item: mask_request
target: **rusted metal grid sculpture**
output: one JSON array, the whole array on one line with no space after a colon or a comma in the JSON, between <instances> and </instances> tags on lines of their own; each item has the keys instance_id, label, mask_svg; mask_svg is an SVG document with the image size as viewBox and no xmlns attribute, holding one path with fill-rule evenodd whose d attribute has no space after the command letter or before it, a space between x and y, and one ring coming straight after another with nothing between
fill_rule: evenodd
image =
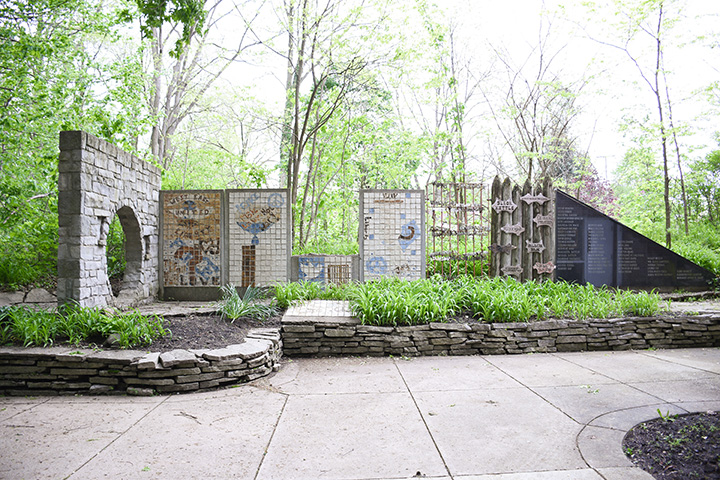
<instances>
[{"instance_id":1,"label":"rusted metal grid sculpture","mask_svg":"<svg viewBox=\"0 0 720 480\"><path fill-rule=\"evenodd\" d=\"M554 200L551 182L547 178L533 189L528 181L521 189L518 185L512 185L508 177L502 182L496 176L492 184L491 195L490 276L511 275L522 281L531 280L554 279L555 217L553 210Z\"/></svg>"},{"instance_id":2,"label":"rusted metal grid sculpture","mask_svg":"<svg viewBox=\"0 0 720 480\"><path fill-rule=\"evenodd\" d=\"M483 185L479 183L451 182L433 182L427 185L426 195L429 223L429 231L428 274L438 273L446 278L465 274L480 275L487 272L487 235L489 227L483 213Z\"/></svg>"}]
</instances>

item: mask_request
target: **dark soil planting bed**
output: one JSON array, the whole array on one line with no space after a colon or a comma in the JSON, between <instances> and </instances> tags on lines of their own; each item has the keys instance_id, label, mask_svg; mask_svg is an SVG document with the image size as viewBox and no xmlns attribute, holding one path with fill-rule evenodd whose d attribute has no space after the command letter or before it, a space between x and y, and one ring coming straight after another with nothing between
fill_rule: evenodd
<instances>
[{"instance_id":1,"label":"dark soil planting bed","mask_svg":"<svg viewBox=\"0 0 720 480\"><path fill-rule=\"evenodd\" d=\"M708 412L676 416L664 416L638 425L628 432L623 442L624 450L633 463L660 480L720 479L720 412Z\"/></svg>"}]
</instances>

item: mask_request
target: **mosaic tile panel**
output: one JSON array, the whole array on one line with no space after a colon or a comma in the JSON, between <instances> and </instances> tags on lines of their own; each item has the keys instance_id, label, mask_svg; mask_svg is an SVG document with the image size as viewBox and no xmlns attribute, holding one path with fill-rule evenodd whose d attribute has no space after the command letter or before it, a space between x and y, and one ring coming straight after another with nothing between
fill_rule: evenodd
<instances>
[{"instance_id":1,"label":"mosaic tile panel","mask_svg":"<svg viewBox=\"0 0 720 480\"><path fill-rule=\"evenodd\" d=\"M229 242L228 246L229 278L230 283L240 286L267 286L288 280L289 243L287 190L235 190L228 192L229 203L228 208L228 218Z\"/></svg>"},{"instance_id":2,"label":"mosaic tile panel","mask_svg":"<svg viewBox=\"0 0 720 480\"><path fill-rule=\"evenodd\" d=\"M221 245L222 191L185 191L183 192L162 192L163 230L163 286L212 286L221 284Z\"/></svg>"},{"instance_id":3,"label":"mosaic tile panel","mask_svg":"<svg viewBox=\"0 0 720 480\"><path fill-rule=\"evenodd\" d=\"M384 277L396 277L410 280L424 278L425 274L424 251L424 192L420 190L407 191L379 190L361 191L362 218L360 220L361 230L361 251L363 264L364 280L369 281Z\"/></svg>"},{"instance_id":4,"label":"mosaic tile panel","mask_svg":"<svg viewBox=\"0 0 720 480\"><path fill-rule=\"evenodd\" d=\"M298 280L303 281L325 284L341 284L351 282L353 278L352 271L353 256L349 255L303 255L298 257Z\"/></svg>"}]
</instances>

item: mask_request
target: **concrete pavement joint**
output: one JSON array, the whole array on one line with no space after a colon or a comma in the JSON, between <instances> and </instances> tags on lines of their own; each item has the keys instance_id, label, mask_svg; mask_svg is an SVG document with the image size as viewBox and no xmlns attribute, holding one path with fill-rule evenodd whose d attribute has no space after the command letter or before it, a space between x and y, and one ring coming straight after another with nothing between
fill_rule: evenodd
<instances>
[{"instance_id":1,"label":"concrete pavement joint","mask_svg":"<svg viewBox=\"0 0 720 480\"><path fill-rule=\"evenodd\" d=\"M640 388L637 383L633 384L621 380L604 374L584 365L574 362L567 358L559 357L574 365L590 370L596 374L604 376L613 380L619 384L630 388L643 394L657 399L659 403L652 403L630 407L617 409L600 414L588 421L577 435L575 441L577 447L583 461L600 476L605 479L606 477L594 466L589 463L583 450L580 446L580 440L585 430L589 427L618 431L623 433L623 439L632 427L630 429L622 428L618 428L602 425L592 425L594 422L602 417L615 413L634 410L648 407L652 408L657 406L670 405L686 413L691 413L687 409L680 405L684 402L669 402L658 396ZM636 351L632 353L656 360L661 360L667 363L677 365L695 370L717 375L717 373L693 366L684 364L670 359L649 355L643 351ZM619 444L617 448L623 448ZM652 382L640 382L643 383L654 383Z\"/></svg>"},{"instance_id":2,"label":"concrete pavement joint","mask_svg":"<svg viewBox=\"0 0 720 480\"><path fill-rule=\"evenodd\" d=\"M648 354L648 349L643 351L637 351L636 353L640 354L649 358L659 360L689 368L692 368L696 370L705 372L716 376L720 376L718 373L710 370L708 370L676 361L658 356Z\"/></svg>"},{"instance_id":3,"label":"concrete pavement joint","mask_svg":"<svg viewBox=\"0 0 720 480\"><path fill-rule=\"evenodd\" d=\"M618 384L625 386L649 396L658 399L658 403L618 409L606 412L596 416L586 423L579 423L583 426L576 436L575 443L582 460L602 478L606 478L600 471L589 463L583 450L580 446L580 439L583 433L595 420L612 413L632 410L638 408L649 407L653 407L657 405L664 405L671 404L687 412L683 407L679 407L673 403L666 401L656 395L644 391L631 384L597 371L584 365L580 364L562 356L552 355L569 363L590 371L596 374L612 380ZM594 427L624 432L623 436L627 434L629 430L621 429L599 425L591 425ZM621 448L621 444L617 447Z\"/></svg>"},{"instance_id":4,"label":"concrete pavement joint","mask_svg":"<svg viewBox=\"0 0 720 480\"><path fill-rule=\"evenodd\" d=\"M283 404L274 426L272 432L263 452L261 459L255 474L254 479L257 480L261 469L266 457L276 432L279 424L284 412L289 398L289 394L280 393L284 398Z\"/></svg>"},{"instance_id":5,"label":"concrete pavement joint","mask_svg":"<svg viewBox=\"0 0 720 480\"><path fill-rule=\"evenodd\" d=\"M77 473L83 468L91 462L95 458L106 450L138 424L167 401L171 397L165 396L166 397L149 410L136 421L123 431L119 433L116 437L88 459L88 460L83 463L69 475L65 477L63 480L69 479Z\"/></svg>"},{"instance_id":6,"label":"concrete pavement joint","mask_svg":"<svg viewBox=\"0 0 720 480\"><path fill-rule=\"evenodd\" d=\"M574 418L569 414L529 386L524 383L492 362L487 356L485 360L506 375L514 380L548 404L577 424L577 425L582 427L575 438L575 446L582 460L587 466L604 479L606 479L606 477L600 473L598 469L589 464L579 445L579 437L588 425L580 422ZM554 356L556 355L550 354L550 355ZM562 359L562 357L556 357ZM583 368L587 367L579 366Z\"/></svg>"},{"instance_id":7,"label":"concrete pavement joint","mask_svg":"<svg viewBox=\"0 0 720 480\"><path fill-rule=\"evenodd\" d=\"M644 394L655 398L659 400L659 403L653 404L647 404L644 406L650 406L671 404L677 406L674 402L669 402L656 395L639 388L633 384L617 379L588 367L577 363L562 357L558 357L570 363L610 379L619 384ZM668 361L668 363L672 363L677 365L681 365L688 368L692 368L697 370L704 371L704 370L677 363ZM589 422L588 424L600 417L608 413L612 413L616 411L612 411L599 415ZM615 410L618 411L624 411L639 407L629 407L627 408ZM649 358L657 359L657 357L646 355ZM633 351L634 354L642 354L642 352ZM651 383L649 382L635 382L638 383ZM688 411L681 407L677 407L683 410Z\"/></svg>"},{"instance_id":8,"label":"concrete pavement joint","mask_svg":"<svg viewBox=\"0 0 720 480\"><path fill-rule=\"evenodd\" d=\"M554 408L574 422L578 424L578 425L582 425L582 423L578 421L571 416L560 408L544 397L532 388L498 366L493 363L488 356L482 357L495 368L507 376L515 381L523 387L531 392Z\"/></svg>"},{"instance_id":9,"label":"concrete pavement joint","mask_svg":"<svg viewBox=\"0 0 720 480\"><path fill-rule=\"evenodd\" d=\"M98 398L40 397L36 399L0 398L0 409L8 407L0 427L9 432L9 423L33 426L4 441L0 462L0 476L11 478L97 478L103 475L141 479L144 475L131 468L146 465L170 478L223 478L218 468L233 469L236 478L347 478L369 480L410 478L417 471L436 480L506 477L595 479L648 478L627 460L622 450L622 438L632 426L657 416L656 409L673 414L719 409L720 349L686 349L673 353L637 351L607 353L484 356L413 359L419 364L392 359L311 359L286 362L283 370L248 385L239 397L226 388L214 395L160 396L150 399L128 398L119 402ZM191 455L167 456L164 445L175 433L191 436L196 443L184 446ZM87 434L62 434L78 426L77 418L102 435L102 442L87 444ZM395 450L381 458L362 447L381 441ZM204 455L215 447L222 463L193 462L192 454ZM502 411L485 405L488 398L505 401ZM535 448L521 457L513 447L527 443ZM457 397L463 401L436 416L436 406L452 407ZM210 418L197 414L207 408L215 412ZM54 422L38 421L48 415L59 415ZM333 431L346 416L347 428ZM324 430L313 427L329 416ZM167 430L158 431L153 425L167 425ZM493 449L481 449L492 441Z\"/></svg>"},{"instance_id":10,"label":"concrete pavement joint","mask_svg":"<svg viewBox=\"0 0 720 480\"><path fill-rule=\"evenodd\" d=\"M454 478L444 457L437 443L417 402L414 395L409 386L398 365L397 359L393 359L393 362L398 373L403 382L412 401L415 406L429 436L445 468L450 479L453 480Z\"/></svg>"},{"instance_id":11,"label":"concrete pavement joint","mask_svg":"<svg viewBox=\"0 0 720 480\"><path fill-rule=\"evenodd\" d=\"M28 412L39 406L44 404L48 402L52 397L48 397L43 401L39 402L29 406L30 407L17 412L9 417L3 420L2 423L4 423L18 415Z\"/></svg>"}]
</instances>

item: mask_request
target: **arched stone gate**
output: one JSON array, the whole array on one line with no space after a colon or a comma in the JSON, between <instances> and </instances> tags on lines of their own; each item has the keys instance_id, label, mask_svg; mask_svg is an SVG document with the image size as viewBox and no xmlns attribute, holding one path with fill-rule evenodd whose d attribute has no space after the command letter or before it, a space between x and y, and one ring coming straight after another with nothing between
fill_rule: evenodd
<instances>
[{"instance_id":1,"label":"arched stone gate","mask_svg":"<svg viewBox=\"0 0 720 480\"><path fill-rule=\"evenodd\" d=\"M81 131L65 131L60 133L58 212L59 216L58 277L57 297L59 306L73 300L83 306L128 305L156 296L158 288L158 244L160 169L121 150L112 144ZM110 223L117 213L126 238L126 267L120 294L117 298L113 297L107 272L106 246Z\"/></svg>"}]
</instances>

